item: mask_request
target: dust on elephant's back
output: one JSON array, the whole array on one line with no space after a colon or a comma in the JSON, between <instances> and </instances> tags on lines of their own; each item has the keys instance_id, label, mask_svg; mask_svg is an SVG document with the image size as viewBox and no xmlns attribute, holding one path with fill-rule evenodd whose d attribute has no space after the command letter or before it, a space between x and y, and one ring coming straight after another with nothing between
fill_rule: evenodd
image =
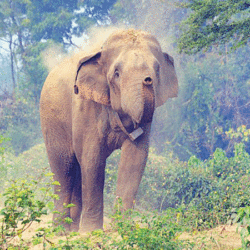
<instances>
[{"instance_id":1,"label":"dust on elephant's back","mask_svg":"<svg viewBox=\"0 0 250 250\"><path fill-rule=\"evenodd\" d=\"M131 29L127 30L117 30L107 39L99 49L89 52L80 52L70 58L66 59L52 70L47 78L42 90L40 108L42 128L50 164L55 180L61 183L61 187L55 186L55 191L61 199L55 201L55 209L64 213L64 217L70 217L73 221L71 225L61 222L67 230L91 231L103 227L103 191L106 159L115 149L121 149L121 157L118 170L118 174L116 196L122 198L124 209L132 208L145 166L148 154L150 128L155 109L165 103L168 98L176 97L178 92L178 83L175 71L173 58L166 53L162 52L160 45L155 37L143 31ZM63 204L75 203L75 207L67 208ZM53 219L57 220L57 213Z\"/></svg>"}]
</instances>

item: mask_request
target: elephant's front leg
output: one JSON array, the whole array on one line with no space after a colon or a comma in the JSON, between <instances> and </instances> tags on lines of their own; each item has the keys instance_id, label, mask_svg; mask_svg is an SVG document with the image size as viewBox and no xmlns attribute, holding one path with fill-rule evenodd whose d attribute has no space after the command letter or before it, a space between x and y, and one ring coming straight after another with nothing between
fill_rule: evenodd
<instances>
[{"instance_id":1,"label":"elephant's front leg","mask_svg":"<svg viewBox=\"0 0 250 250\"><path fill-rule=\"evenodd\" d=\"M118 176L117 185L116 196L122 199L124 210L129 209L133 207L133 203L135 199L139 186L145 167L148 155L149 139L150 128L151 124L147 124L147 126L144 130L144 134L133 142L129 139L124 142L121 149L121 158L118 171Z\"/></svg>"},{"instance_id":2,"label":"elephant's front leg","mask_svg":"<svg viewBox=\"0 0 250 250\"><path fill-rule=\"evenodd\" d=\"M85 232L103 228L103 192L104 184L105 166L105 162L97 164L99 165L94 169L91 167L86 167L83 171L82 175L84 179L83 182L83 208L82 217L81 230Z\"/></svg>"},{"instance_id":3,"label":"elephant's front leg","mask_svg":"<svg viewBox=\"0 0 250 250\"><path fill-rule=\"evenodd\" d=\"M82 199L83 207L81 220L80 227L80 231L85 232L103 228L103 191L104 185L105 167L105 163L106 157L102 157L106 154L100 148L100 146L94 146L93 141L86 144L88 145L84 151L81 156L82 183Z\"/></svg>"}]
</instances>

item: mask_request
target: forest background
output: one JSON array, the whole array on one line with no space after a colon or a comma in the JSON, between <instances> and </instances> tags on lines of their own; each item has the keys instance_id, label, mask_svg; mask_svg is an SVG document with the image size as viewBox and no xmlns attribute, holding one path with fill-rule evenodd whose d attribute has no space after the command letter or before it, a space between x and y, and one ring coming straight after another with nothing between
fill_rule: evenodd
<instances>
[{"instance_id":1,"label":"forest background","mask_svg":"<svg viewBox=\"0 0 250 250\"><path fill-rule=\"evenodd\" d=\"M245 236L249 235L250 229L250 140L250 98L250 65L249 61L250 7L250 0L75 0L0 0L0 176L1 206L6 205L0 212L4 217L0 241L0 247L6 243L6 239L21 233L9 234L9 230L16 231L16 225L10 218L16 215L16 222L24 221L28 224L37 218L23 219L25 214L39 216L35 210L45 213L40 204L52 212L53 201L38 202L33 190L46 190L49 175L49 167L41 132L39 117L39 100L42 87L50 68L67 56L86 46L95 38L110 31L110 27L132 27L148 31L157 37L165 51L174 57L179 83L179 97L169 100L155 112L151 135L151 147L146 170L139 189L137 207L141 210L167 212L166 220L162 217L153 221L154 227L147 236L138 236L145 228L130 229L122 233L126 249L129 239L133 244L149 244L152 239L152 248L146 245L147 249L157 249L156 235L161 249L163 243L178 244L176 234L178 230L185 231L206 229L221 224L244 220L249 229ZM115 188L119 151L115 151L109 159L106 167L105 200L106 213L112 211L115 194ZM247 248L250 244L242 235L242 245ZM167 230L169 238L162 234L162 230ZM180 246L166 249L184 249ZM125 235L131 231L132 236Z\"/></svg>"},{"instance_id":2,"label":"forest background","mask_svg":"<svg viewBox=\"0 0 250 250\"><path fill-rule=\"evenodd\" d=\"M172 152L182 160L187 160L190 156L195 155L199 158L204 159L208 158L218 146L225 149L228 153L232 153L232 145L225 135L225 131L244 125L249 126L249 118L250 65L247 59L249 52L249 46L244 46L249 38L249 3L242 1L225 1L220 7L220 1L212 1L128 0L83 0L44 1L28 0L0 0L0 134L11 139L8 143L17 155L42 141L39 117L39 104L40 92L49 70L48 65L43 59L49 57L59 61L66 54L86 45L94 32L98 33L97 27L121 26L139 28L150 32L158 38L164 50L174 57L179 81L179 96L158 109L154 118L151 140L151 145L156 148L157 153Z\"/></svg>"},{"instance_id":3,"label":"forest background","mask_svg":"<svg viewBox=\"0 0 250 250\"><path fill-rule=\"evenodd\" d=\"M39 100L42 87L49 70L48 63L44 59L50 58L60 61L65 53L71 53L80 47L86 46L93 33L99 34L97 27L119 26L139 28L150 32L158 38L164 50L174 57L179 81L179 96L158 109L154 118L151 140L151 145L156 148L157 153L172 152L182 160L187 160L190 156L195 155L199 158L207 159L218 146L232 154L232 144L225 134L230 128L235 129L242 125L249 126L250 120L249 104L250 76L250 65L247 59L249 52L249 46L244 46L249 39L249 3L242 1L225 1L221 5L219 1L210 1L128 0L103 0L99 1L89 0L38 1L34 0L1 0L0 7L0 134L11 139L9 144L17 155L42 141L39 117Z\"/></svg>"}]
</instances>

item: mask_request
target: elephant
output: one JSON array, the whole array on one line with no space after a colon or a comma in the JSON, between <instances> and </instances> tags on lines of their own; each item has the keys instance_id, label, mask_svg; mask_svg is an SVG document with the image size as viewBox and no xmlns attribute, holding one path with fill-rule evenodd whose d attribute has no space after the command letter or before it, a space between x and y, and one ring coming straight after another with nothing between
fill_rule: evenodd
<instances>
[{"instance_id":1,"label":"elephant","mask_svg":"<svg viewBox=\"0 0 250 250\"><path fill-rule=\"evenodd\" d=\"M85 232L103 228L103 195L106 160L114 150L121 149L121 157L118 168L116 195L122 199L124 210L132 209L148 157L150 129L155 109L163 104L170 98L176 97L178 93L178 82L173 59L169 54L163 53L160 44L154 36L147 32L134 29L124 29L113 32L99 48L87 53L81 52L57 65L49 74L42 89L40 101L40 114L42 130L51 169L54 174L54 180L59 182L60 186L56 185L54 192L61 198L55 201L55 209L63 214L63 218L70 217L73 221L70 225L62 221L67 231L76 231ZM64 206L71 203L75 205L71 207ZM53 218L54 222L58 215L54 214Z\"/></svg>"}]
</instances>

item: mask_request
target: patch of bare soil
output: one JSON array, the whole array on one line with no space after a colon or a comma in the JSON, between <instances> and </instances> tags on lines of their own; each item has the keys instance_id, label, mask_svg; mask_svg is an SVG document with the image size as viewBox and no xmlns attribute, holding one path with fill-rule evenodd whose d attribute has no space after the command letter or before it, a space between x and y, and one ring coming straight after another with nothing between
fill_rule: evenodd
<instances>
[{"instance_id":1,"label":"patch of bare soil","mask_svg":"<svg viewBox=\"0 0 250 250\"><path fill-rule=\"evenodd\" d=\"M53 246L54 243L57 247L59 241L61 240L66 241L66 236L56 236L52 238L48 237L44 242L48 246L44 248L42 243L35 245L32 242L33 238L35 238L39 228L45 228L49 227L52 223L52 215L47 215L49 216L42 216L41 221L40 223L36 222L33 222L29 228L22 233L22 239L25 243L25 245L28 245L30 250L36 250L49 249L49 246ZM111 229L110 228L110 224L111 220L110 219L105 217L104 220L104 228L107 230ZM89 235L85 233L82 233L78 235L70 238L70 240L75 240L82 237L86 237ZM21 243L20 239L17 235L11 242L15 245L21 245Z\"/></svg>"},{"instance_id":2,"label":"patch of bare soil","mask_svg":"<svg viewBox=\"0 0 250 250\"><path fill-rule=\"evenodd\" d=\"M43 249L42 244L39 244L35 246L33 246L32 242L32 238L35 237L38 229L44 227L48 227L48 226L52 220L52 215L47 215L49 216L43 216L42 219L40 223L36 222L33 222L30 227L23 232L21 237L26 243L27 241L30 248L31 249L38 250ZM20 239L17 235L11 242L12 243L16 245L20 245L21 244Z\"/></svg>"},{"instance_id":3,"label":"patch of bare soil","mask_svg":"<svg viewBox=\"0 0 250 250\"><path fill-rule=\"evenodd\" d=\"M191 234L187 233L184 233L180 235L179 239L184 240L188 240L191 242L195 243L195 245L194 249L211 249L228 250L239 249L241 246L241 240L239 232L240 232L241 228L237 229L237 225L222 225L215 228L205 231Z\"/></svg>"},{"instance_id":4,"label":"patch of bare soil","mask_svg":"<svg viewBox=\"0 0 250 250\"><path fill-rule=\"evenodd\" d=\"M228 250L239 249L241 246L241 242L240 235L237 231L237 226L235 225L229 226L231 225L222 225L213 229L201 232L191 233L182 233L178 239L188 241L196 244L193 249L209 249ZM29 245L29 249L36 250L44 249L48 249L48 247L44 248L42 243L34 246L32 243L32 237L36 236L37 229L43 227L48 227L52 220L52 215L42 217L42 221L39 223L34 222L22 235L22 239ZM57 237L49 238L49 241L57 245L59 240L66 240L66 236L59 236ZM106 218L105 217L104 222L106 230L109 228L110 219ZM86 238L86 234L81 234L77 236L75 236L70 240L79 238L85 236ZM12 243L20 244L20 240L17 236ZM46 246L50 245L48 241Z\"/></svg>"}]
</instances>

